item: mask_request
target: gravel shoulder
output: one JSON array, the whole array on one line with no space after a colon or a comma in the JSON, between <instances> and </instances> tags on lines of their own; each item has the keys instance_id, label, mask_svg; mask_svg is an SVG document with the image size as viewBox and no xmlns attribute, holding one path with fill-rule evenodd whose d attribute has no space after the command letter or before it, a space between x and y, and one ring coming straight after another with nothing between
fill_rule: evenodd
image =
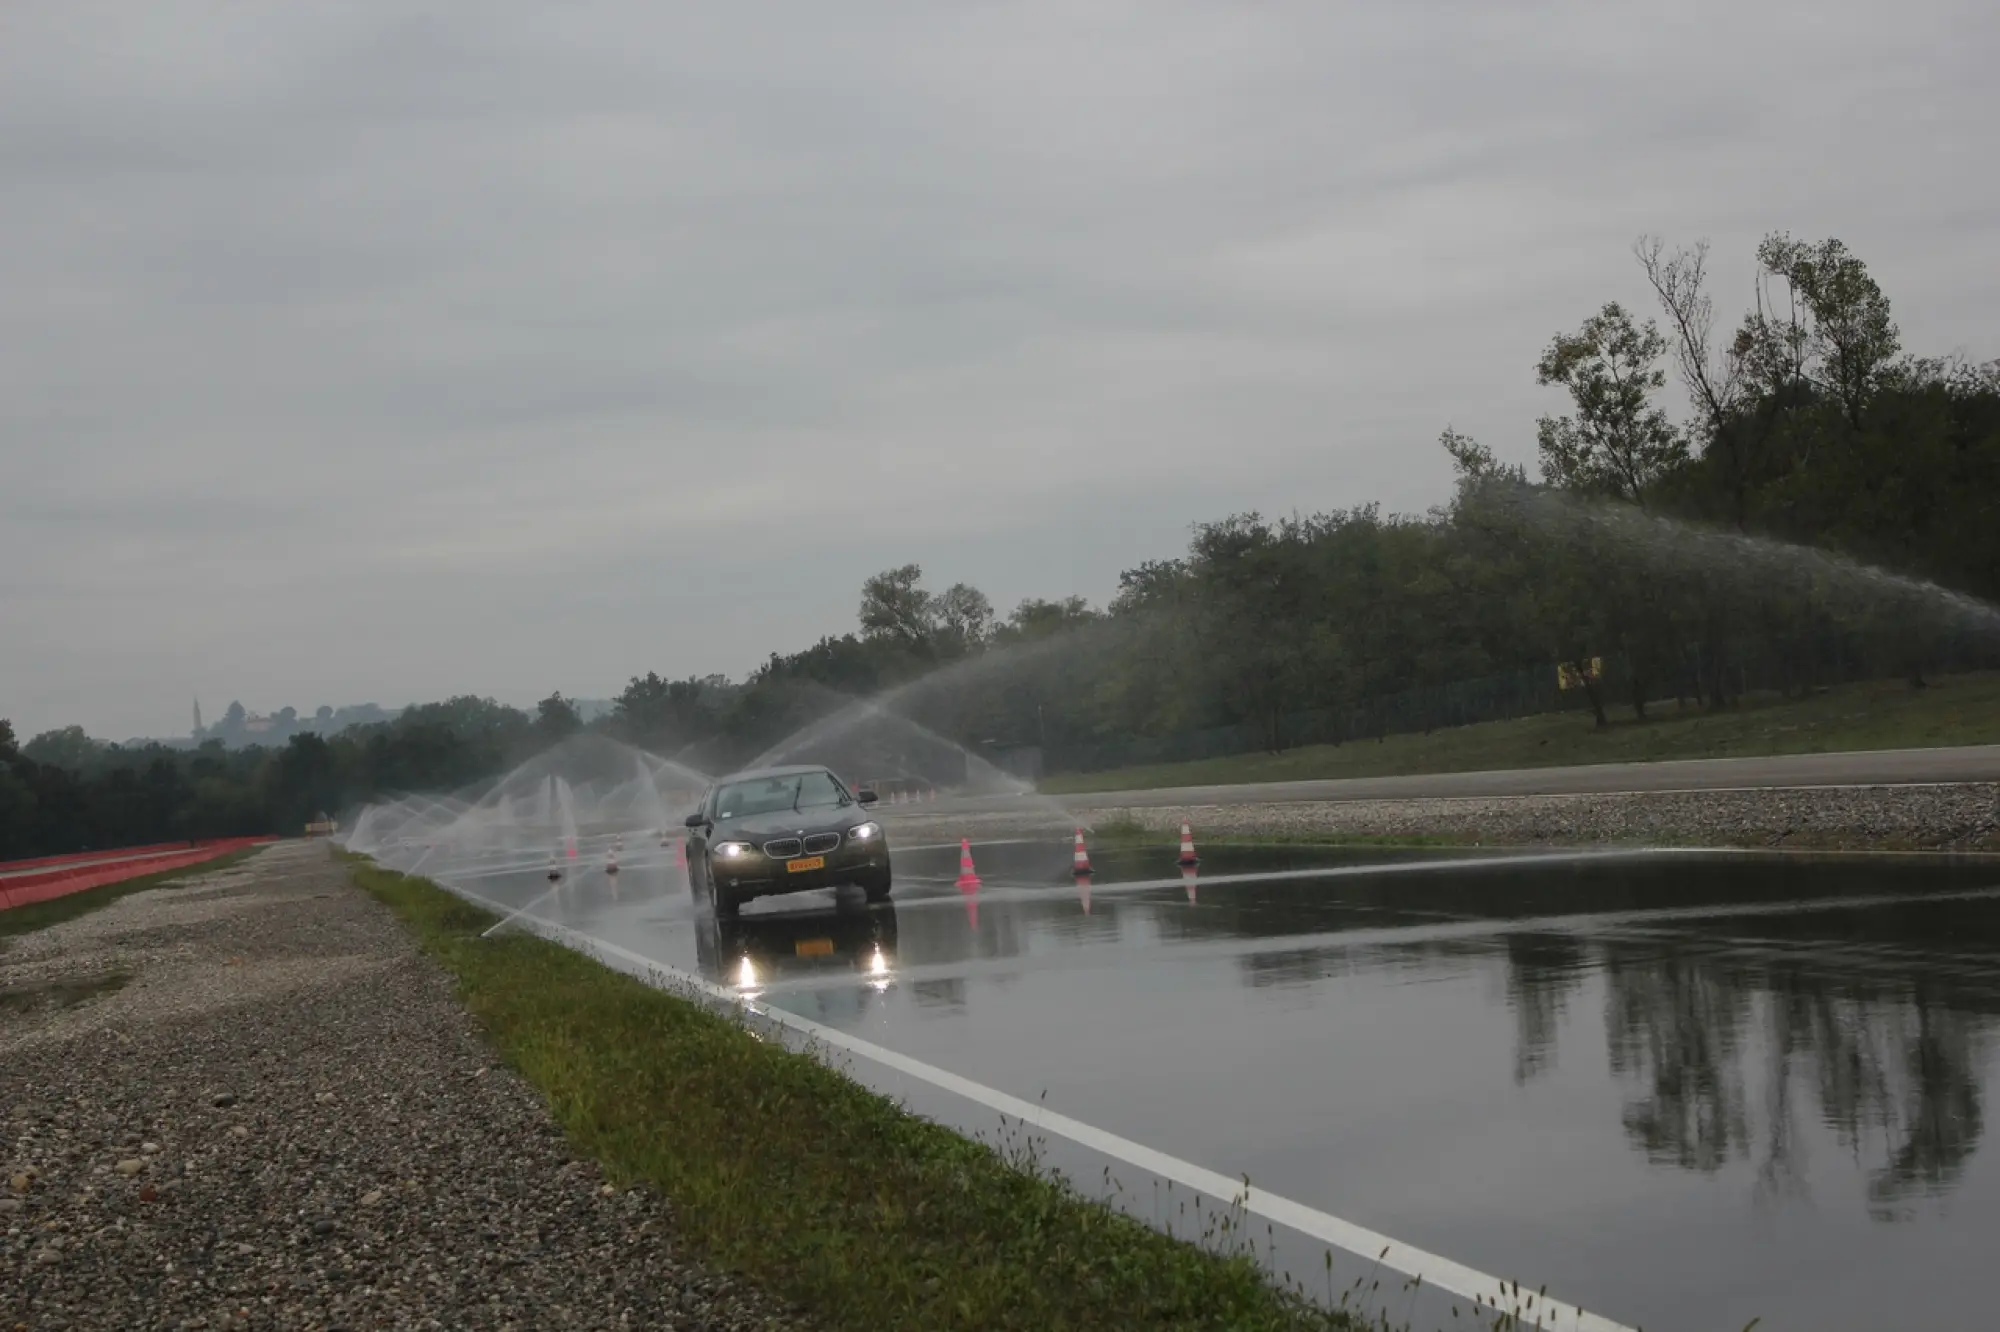
<instances>
[{"instance_id":1,"label":"gravel shoulder","mask_svg":"<svg viewBox=\"0 0 2000 1332\"><path fill-rule=\"evenodd\" d=\"M1986 851L2000 848L2000 783L1955 783L1630 793L1337 800L1146 807L1121 806L1084 795L1049 798L1037 811L931 814L891 812L888 819L897 836L944 839L1067 831L1071 822L1173 831L1185 819L1207 835L1284 837L1439 838L1492 845L1644 844L1657 846L1790 847L1809 849Z\"/></svg>"},{"instance_id":2,"label":"gravel shoulder","mask_svg":"<svg viewBox=\"0 0 2000 1332\"><path fill-rule=\"evenodd\" d=\"M323 844L274 846L241 866L119 900L103 910L11 941L0 961L0 1329L275 1328L798 1328L810 1325L797 1311L678 1255L669 1205L646 1190L617 1190L569 1150L536 1092L497 1063L442 971L422 956L387 910L357 890Z\"/></svg>"}]
</instances>

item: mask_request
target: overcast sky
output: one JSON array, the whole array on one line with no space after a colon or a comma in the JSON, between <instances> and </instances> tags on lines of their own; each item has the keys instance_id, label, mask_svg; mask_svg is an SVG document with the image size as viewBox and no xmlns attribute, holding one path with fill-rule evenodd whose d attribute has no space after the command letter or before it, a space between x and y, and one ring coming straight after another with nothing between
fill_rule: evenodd
<instances>
[{"instance_id":1,"label":"overcast sky","mask_svg":"<svg viewBox=\"0 0 2000 1332\"><path fill-rule=\"evenodd\" d=\"M1449 492L1437 435L1447 423L1530 461L1535 416L1560 404L1532 381L1539 347L1607 299L1646 300L1629 247L1641 231L1714 242L1719 304L1734 322L1765 230L1844 238L1881 278L1913 349L2000 357L2000 7L1991 0L1686 0L1670 5L1440 1L665 4L8 0L0 12L0 710L24 734L75 721L108 738L184 732L192 695L207 708L416 701L451 694L610 696L635 672L741 674L768 654L849 629L865 575L916 560L933 586L969 580L1005 610L1027 595L1109 597L1121 568L1182 551L1189 523L1243 509L1427 508Z\"/></svg>"}]
</instances>

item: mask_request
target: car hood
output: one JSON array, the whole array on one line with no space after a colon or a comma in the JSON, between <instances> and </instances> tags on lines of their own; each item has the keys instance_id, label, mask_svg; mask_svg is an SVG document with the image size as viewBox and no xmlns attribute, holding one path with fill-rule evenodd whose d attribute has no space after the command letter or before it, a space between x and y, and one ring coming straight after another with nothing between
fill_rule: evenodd
<instances>
[{"instance_id":1,"label":"car hood","mask_svg":"<svg viewBox=\"0 0 2000 1332\"><path fill-rule=\"evenodd\" d=\"M718 821L713 836L714 840L741 839L753 842L825 831L845 831L858 823L871 821L871 816L854 805L839 809L817 809L795 812L787 809L776 813L751 815Z\"/></svg>"}]
</instances>

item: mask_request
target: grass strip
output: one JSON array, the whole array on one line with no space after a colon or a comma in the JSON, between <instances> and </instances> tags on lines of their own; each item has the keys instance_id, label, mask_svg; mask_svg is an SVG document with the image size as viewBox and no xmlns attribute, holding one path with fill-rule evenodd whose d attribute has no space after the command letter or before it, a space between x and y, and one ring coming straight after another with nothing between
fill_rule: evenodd
<instances>
[{"instance_id":1,"label":"grass strip","mask_svg":"<svg viewBox=\"0 0 2000 1332\"><path fill-rule=\"evenodd\" d=\"M231 867L257 853L262 847L249 847L203 861L112 883L103 884L63 896L0 910L0 939L32 932L99 910L130 894L173 884L178 880Z\"/></svg>"},{"instance_id":2,"label":"grass strip","mask_svg":"<svg viewBox=\"0 0 2000 1332\"><path fill-rule=\"evenodd\" d=\"M1242 1243L1223 1241L1224 1253L1169 1238L1082 1196L1063 1180L904 1111L811 1057L756 1038L737 1021L535 936L512 932L480 938L495 917L434 885L351 857L354 882L388 905L457 982L463 1003L484 1026L506 1062L540 1090L570 1140L620 1182L651 1185L673 1201L679 1234L711 1259L806 1307L824 1327L870 1332L952 1329L1219 1329L1284 1332L1362 1327L1271 1285Z\"/></svg>"},{"instance_id":3,"label":"grass strip","mask_svg":"<svg viewBox=\"0 0 2000 1332\"><path fill-rule=\"evenodd\" d=\"M1938 677L1922 690L1894 680L1836 686L1797 700L1754 695L1716 713L1655 702L1645 722L1624 714L1604 729L1594 728L1589 713L1565 712L1287 750L1089 772L1050 774L1037 785L1044 794L1061 794L1274 781L1369 777L1610 763L1915 748L2000 742L2000 672Z\"/></svg>"}]
</instances>

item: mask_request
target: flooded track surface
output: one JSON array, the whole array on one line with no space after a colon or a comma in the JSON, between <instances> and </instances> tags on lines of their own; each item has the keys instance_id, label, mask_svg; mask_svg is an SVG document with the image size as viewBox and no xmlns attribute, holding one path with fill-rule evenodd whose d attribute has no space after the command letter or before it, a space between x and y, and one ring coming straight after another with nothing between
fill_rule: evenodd
<instances>
[{"instance_id":1,"label":"flooded track surface","mask_svg":"<svg viewBox=\"0 0 2000 1332\"><path fill-rule=\"evenodd\" d=\"M694 902L669 849L630 852L615 879L589 845L552 891L546 850L424 866L457 886L754 997L1076 1119L1491 1273L1515 1277L1621 1322L1656 1329L1811 1329L1822 1332L1985 1326L1995 1298L1991 1238L2000 1232L2000 1164L1983 1141L2000 1021L2000 866L1990 862L1721 854L1383 853L1266 847L1211 848L1190 878L1167 855L1099 853L1087 891L1070 880L1067 843L975 843L981 889L955 888L956 846L899 850L895 903L874 910L821 893L761 901L720 925Z\"/></svg>"}]
</instances>

